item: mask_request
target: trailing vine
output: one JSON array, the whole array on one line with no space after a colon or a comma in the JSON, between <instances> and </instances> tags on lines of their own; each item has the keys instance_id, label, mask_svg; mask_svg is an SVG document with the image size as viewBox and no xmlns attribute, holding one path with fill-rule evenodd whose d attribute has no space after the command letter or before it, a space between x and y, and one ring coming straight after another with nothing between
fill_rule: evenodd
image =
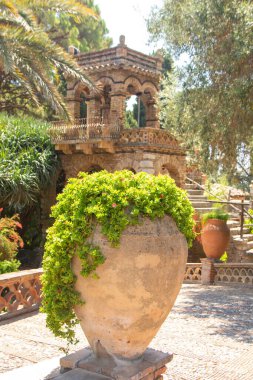
<instances>
[{"instance_id":1,"label":"trailing vine","mask_svg":"<svg viewBox=\"0 0 253 380\"><path fill-rule=\"evenodd\" d=\"M90 175L85 173L80 173L78 178L70 179L62 194L58 195L58 201L52 210L52 215L55 219L53 226L49 228L47 238L43 263L44 273L42 277L43 289L43 302L42 311L47 312L47 325L52 331L56 335L67 339L69 343L75 343L74 327L78 322L73 310L74 306L85 303L75 289L76 278L71 269L71 262L74 255L78 255L82 264L81 274L85 277L92 275L96 276L95 269L105 261L101 248L88 243L87 239L98 222L101 226L102 232L114 246L119 245L121 234L128 225L138 224L142 215L153 219L160 218L167 214L173 218L179 229L186 236L189 246L194 238L193 227L194 223L192 218L193 210L185 192L177 187L172 179L166 176L154 176L143 172L136 174L126 170L112 173L104 171Z\"/></svg>"}]
</instances>

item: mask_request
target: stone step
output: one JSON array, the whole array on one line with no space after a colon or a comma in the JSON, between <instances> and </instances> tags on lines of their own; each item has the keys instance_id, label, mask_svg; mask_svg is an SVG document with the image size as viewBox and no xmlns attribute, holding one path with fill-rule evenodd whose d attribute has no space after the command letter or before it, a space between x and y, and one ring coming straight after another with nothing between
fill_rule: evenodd
<instances>
[{"instance_id":1,"label":"stone step","mask_svg":"<svg viewBox=\"0 0 253 380\"><path fill-rule=\"evenodd\" d=\"M189 195L188 193L188 198L191 200L207 201L208 201L206 196L204 195ZM211 203L209 202L208 202L209 204Z\"/></svg>"},{"instance_id":2,"label":"stone step","mask_svg":"<svg viewBox=\"0 0 253 380\"><path fill-rule=\"evenodd\" d=\"M185 183L184 188L187 189L199 189L198 185L197 185L190 183Z\"/></svg>"},{"instance_id":3,"label":"stone step","mask_svg":"<svg viewBox=\"0 0 253 380\"><path fill-rule=\"evenodd\" d=\"M202 208L197 207L199 208L195 208L195 211L200 214L201 214L214 210L211 208L206 208L200 207Z\"/></svg>"},{"instance_id":4,"label":"stone step","mask_svg":"<svg viewBox=\"0 0 253 380\"><path fill-rule=\"evenodd\" d=\"M247 246L247 251L252 249L253 251L253 241L251 240L252 241L248 241Z\"/></svg>"},{"instance_id":5,"label":"stone step","mask_svg":"<svg viewBox=\"0 0 253 380\"><path fill-rule=\"evenodd\" d=\"M230 229L231 235L240 235L240 227L233 227L231 228ZM245 227L243 229L243 234L247 234L249 233L249 229Z\"/></svg>"},{"instance_id":6,"label":"stone step","mask_svg":"<svg viewBox=\"0 0 253 380\"><path fill-rule=\"evenodd\" d=\"M229 227L230 228L236 227L240 227L240 222L236 221L238 220L229 219L227 222L227 224Z\"/></svg>"},{"instance_id":7,"label":"stone step","mask_svg":"<svg viewBox=\"0 0 253 380\"><path fill-rule=\"evenodd\" d=\"M192 206L195 208L210 208L210 204L208 202L202 201L191 200Z\"/></svg>"},{"instance_id":8,"label":"stone step","mask_svg":"<svg viewBox=\"0 0 253 380\"><path fill-rule=\"evenodd\" d=\"M195 189L190 189L186 191L189 193L187 194L192 195L203 195L203 190Z\"/></svg>"},{"instance_id":9,"label":"stone step","mask_svg":"<svg viewBox=\"0 0 253 380\"><path fill-rule=\"evenodd\" d=\"M253 240L253 234L249 234L245 233L247 234L243 234L243 239L249 242L252 242ZM233 238L233 240L238 240L242 239L240 237L240 235L233 235L231 234Z\"/></svg>"}]
</instances>

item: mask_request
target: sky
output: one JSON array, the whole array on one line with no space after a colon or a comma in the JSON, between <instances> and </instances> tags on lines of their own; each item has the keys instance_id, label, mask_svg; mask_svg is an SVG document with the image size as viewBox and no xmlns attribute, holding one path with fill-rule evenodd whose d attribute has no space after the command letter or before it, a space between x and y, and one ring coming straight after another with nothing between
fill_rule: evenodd
<instances>
[{"instance_id":1,"label":"sky","mask_svg":"<svg viewBox=\"0 0 253 380\"><path fill-rule=\"evenodd\" d=\"M154 50L154 46L148 46L148 42L149 36L147 31L145 19L147 19L150 13L152 6L161 6L164 0L95 0L94 3L98 5L101 11L101 16L105 21L109 32L109 36L113 38L113 47L118 44L120 35L125 35L126 39L126 45L130 48L147 54L152 52Z\"/></svg>"}]
</instances>

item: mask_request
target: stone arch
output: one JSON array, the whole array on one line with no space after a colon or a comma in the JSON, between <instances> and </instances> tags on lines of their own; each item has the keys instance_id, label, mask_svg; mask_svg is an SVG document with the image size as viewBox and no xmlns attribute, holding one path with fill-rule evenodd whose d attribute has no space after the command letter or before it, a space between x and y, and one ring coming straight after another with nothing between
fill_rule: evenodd
<instances>
[{"instance_id":1,"label":"stone arch","mask_svg":"<svg viewBox=\"0 0 253 380\"><path fill-rule=\"evenodd\" d=\"M111 76L103 76L99 77L96 81L96 86L100 87L98 86L102 85L101 86L109 85L113 86L115 83L115 82Z\"/></svg>"},{"instance_id":2,"label":"stone arch","mask_svg":"<svg viewBox=\"0 0 253 380\"><path fill-rule=\"evenodd\" d=\"M148 81L144 82L142 86L144 95L146 93L150 93L152 97L155 97L158 91L158 89L152 82Z\"/></svg>"},{"instance_id":3,"label":"stone arch","mask_svg":"<svg viewBox=\"0 0 253 380\"><path fill-rule=\"evenodd\" d=\"M136 174L135 168L134 170L132 167L125 167L121 170L126 170L130 171L134 174Z\"/></svg>"},{"instance_id":4,"label":"stone arch","mask_svg":"<svg viewBox=\"0 0 253 380\"><path fill-rule=\"evenodd\" d=\"M176 185L179 186L181 185L181 180L178 168L177 168L169 163L166 163L161 166L161 170L160 172L161 174L170 176L171 178L175 180Z\"/></svg>"},{"instance_id":5,"label":"stone arch","mask_svg":"<svg viewBox=\"0 0 253 380\"><path fill-rule=\"evenodd\" d=\"M137 173L139 170L139 160L134 158L135 157L129 158L131 157L127 157L123 159L125 160L119 160L117 164L116 164L114 169L115 171L119 170L123 170L125 169L130 170L135 173Z\"/></svg>"},{"instance_id":6,"label":"stone arch","mask_svg":"<svg viewBox=\"0 0 253 380\"><path fill-rule=\"evenodd\" d=\"M74 116L77 118L87 118L88 108L87 102L89 99L91 94L90 91L89 87L79 83L77 83L74 88L73 90L74 94Z\"/></svg>"},{"instance_id":7,"label":"stone arch","mask_svg":"<svg viewBox=\"0 0 253 380\"><path fill-rule=\"evenodd\" d=\"M62 192L65 186L67 181L66 177L66 173L64 169L61 169L57 177L56 182L56 195L57 195Z\"/></svg>"},{"instance_id":8,"label":"stone arch","mask_svg":"<svg viewBox=\"0 0 253 380\"><path fill-rule=\"evenodd\" d=\"M132 95L142 92L142 84L138 78L134 76L129 76L124 82L124 88L125 92ZM129 89L132 87L133 90L130 92L129 93Z\"/></svg>"},{"instance_id":9,"label":"stone arch","mask_svg":"<svg viewBox=\"0 0 253 380\"><path fill-rule=\"evenodd\" d=\"M91 174L97 172L99 172L103 170L105 170L99 165L92 165L88 168L89 169L85 171L89 174Z\"/></svg>"}]
</instances>

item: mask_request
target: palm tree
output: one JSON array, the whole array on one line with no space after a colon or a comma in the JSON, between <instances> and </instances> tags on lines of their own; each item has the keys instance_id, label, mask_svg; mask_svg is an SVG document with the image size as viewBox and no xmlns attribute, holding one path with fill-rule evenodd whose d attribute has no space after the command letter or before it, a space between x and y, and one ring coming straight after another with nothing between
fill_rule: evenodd
<instances>
[{"instance_id":1,"label":"palm tree","mask_svg":"<svg viewBox=\"0 0 253 380\"><path fill-rule=\"evenodd\" d=\"M94 87L91 81L86 77L73 58L58 45L50 39L49 35L45 31L40 25L40 17L47 13L65 13L72 17L77 21L88 15L92 17L96 17L93 11L79 2L74 0L47 0L47 2L40 0L17 0L14 2L10 0L0 0L0 76L6 75L10 76L12 81L16 82L24 88L32 101L38 106L42 105L45 101L51 105L56 112L63 114L69 118L69 114L63 98L54 83L54 78L60 70L65 76L72 77L92 87Z\"/></svg>"}]
</instances>

